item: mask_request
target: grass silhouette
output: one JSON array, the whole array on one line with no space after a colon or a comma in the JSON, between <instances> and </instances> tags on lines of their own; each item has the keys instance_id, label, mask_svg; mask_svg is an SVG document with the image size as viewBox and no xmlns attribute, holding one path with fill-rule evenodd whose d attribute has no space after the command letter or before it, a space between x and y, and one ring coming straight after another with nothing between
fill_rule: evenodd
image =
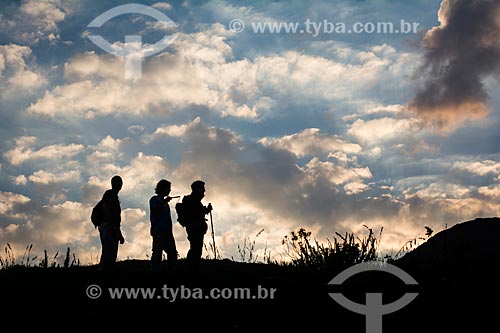
<instances>
[{"instance_id":1,"label":"grass silhouette","mask_svg":"<svg viewBox=\"0 0 500 333\"><path fill-rule=\"evenodd\" d=\"M290 265L294 267L329 271L346 268L355 264L367 261L372 261L377 259L377 247L379 243L374 235L373 230L364 225L369 232L368 236L361 239L353 233L347 233L343 236L338 233L334 236L332 241L328 239L326 245L310 238L312 233L303 228L301 228L284 237L282 243L286 249L286 253L291 260ZM381 228L380 237L382 232Z\"/></svg>"},{"instance_id":2,"label":"grass silhouette","mask_svg":"<svg viewBox=\"0 0 500 333\"><path fill-rule=\"evenodd\" d=\"M57 268L62 267L66 268L80 266L80 260L76 257L75 253L71 253L70 247L67 247L65 258L62 264L58 263L57 259L60 255L58 250L49 262L48 250L44 249L44 257L36 262L38 258L37 256L30 257L33 244L28 245L25 250L20 262L16 263L16 256L10 244L8 242L4 248L4 258L0 252L0 269L21 268L19 267L29 268L33 267L46 268Z\"/></svg>"},{"instance_id":3,"label":"grass silhouette","mask_svg":"<svg viewBox=\"0 0 500 333\"><path fill-rule=\"evenodd\" d=\"M255 254L255 247L257 238L265 231L262 228L254 237L253 241L250 240L250 238L245 238L243 245L239 245L237 246L240 257L240 262L254 263L258 262L259 258L258 254ZM268 251L266 246L264 250L263 258L263 262L271 263L270 254Z\"/></svg>"},{"instance_id":4,"label":"grass silhouette","mask_svg":"<svg viewBox=\"0 0 500 333\"><path fill-rule=\"evenodd\" d=\"M380 241L384 227L381 228L377 238L373 230L367 226L363 225L369 233L361 238L355 234L346 232L344 236L336 232L332 239L327 239L325 244L312 237L312 232L304 228L300 228L284 236L281 243L284 247L285 260L271 259L271 255L266 246L261 259L256 252L256 242L259 236L263 233L264 229L260 230L253 239L245 238L242 245L237 245L240 258L236 261L233 256L230 260L246 263L262 263L305 270L324 271L337 271L358 263L377 260L393 262L419 246L419 241L427 239L423 237L417 237L406 242L395 255L387 255L383 256L379 253ZM62 263L58 262L59 250L50 260L46 249L42 259L31 255L33 244L27 245L20 262L16 262L16 255L8 242L4 248L4 258L0 252L0 269L8 269L14 267L31 267L52 268L81 266L80 260L67 246L65 258ZM218 248L209 242L208 246L204 244L206 254L204 258L208 260L224 260ZM433 231L426 226L426 234L429 238Z\"/></svg>"},{"instance_id":5,"label":"grass silhouette","mask_svg":"<svg viewBox=\"0 0 500 333\"><path fill-rule=\"evenodd\" d=\"M377 260L377 246L379 242L375 237L372 229L365 227L369 232L368 236L361 239L353 233L347 233L343 236L337 233L330 242L327 238L327 245L311 239L312 233L303 228L293 231L288 235L284 236L282 243L287 260L272 259L266 245L261 261L263 263L303 269L324 270L330 270L334 268L343 268L360 262ZM14 267L32 267L51 268L80 266L80 261L68 246L62 265L58 262L59 250L50 260L46 249L42 258L37 263L38 256L31 257L32 244L27 246L20 263L16 263L16 255L8 242L4 248L5 258L0 254L0 269L6 269ZM237 245L241 263L259 263L259 256L256 252L256 240L265 230L261 229L252 240L245 237L243 245ZM216 247L210 242L209 245L204 244L206 253L205 260L213 259L220 260L224 259ZM232 256L232 261L236 261ZM381 228L380 237L382 232Z\"/></svg>"}]
</instances>

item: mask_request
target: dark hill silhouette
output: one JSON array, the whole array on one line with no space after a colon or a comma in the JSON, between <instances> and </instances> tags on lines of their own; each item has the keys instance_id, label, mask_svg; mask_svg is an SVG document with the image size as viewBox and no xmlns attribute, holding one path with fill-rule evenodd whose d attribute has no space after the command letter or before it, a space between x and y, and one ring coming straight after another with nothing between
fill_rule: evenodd
<instances>
[{"instance_id":1,"label":"dark hill silhouette","mask_svg":"<svg viewBox=\"0 0 500 333\"><path fill-rule=\"evenodd\" d=\"M431 237L424 243L394 263L414 276L422 284L438 287L490 286L500 282L500 270L496 268L500 260L500 218L479 218L474 220L457 224L450 228L440 232Z\"/></svg>"},{"instance_id":2,"label":"dark hill silhouette","mask_svg":"<svg viewBox=\"0 0 500 333\"><path fill-rule=\"evenodd\" d=\"M331 299L328 293L333 291L328 282L339 272L321 272L273 265L241 263L227 260L203 260L199 276L192 276L184 260L180 260L176 271L153 273L148 270L149 262L145 260L130 260L118 262L116 271L102 273L93 266L51 269L16 267L0 272L0 296L5 305L3 315L10 315L10 322L20 328L28 326L32 328L52 327L62 321L69 321L72 325L96 327L112 318L113 328L130 328L133 323L146 327L224 329L236 330L249 329L262 331L292 329L328 329L336 331L365 332L365 317L347 310ZM418 297L404 309L383 317L383 332L416 332L463 331L469 327L475 332L496 326L496 306L487 305L500 296L498 284L500 280L496 267L500 258L500 243L496 240L500 233L500 218L488 218L461 223L434 235L426 242L394 263L415 278L420 285L411 291L419 293ZM399 298L409 290L395 278L387 278L388 274L371 272L354 281L341 292L358 303L364 303L366 292L382 292L386 303ZM258 288L276 289L275 298L231 299L178 299L174 302L161 297L161 288L166 285L170 288L188 288L202 291L204 296L215 288L249 288L255 297ZM156 292L153 298L113 299L107 294L108 288L155 288ZM99 299L90 299L85 295L89 285L97 285L105 292Z\"/></svg>"}]
</instances>

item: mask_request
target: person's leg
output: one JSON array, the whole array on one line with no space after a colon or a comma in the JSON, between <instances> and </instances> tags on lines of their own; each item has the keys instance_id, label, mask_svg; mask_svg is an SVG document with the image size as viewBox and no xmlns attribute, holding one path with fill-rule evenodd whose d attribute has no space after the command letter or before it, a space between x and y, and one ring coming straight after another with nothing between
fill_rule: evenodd
<instances>
[{"instance_id":1,"label":"person's leg","mask_svg":"<svg viewBox=\"0 0 500 333\"><path fill-rule=\"evenodd\" d=\"M120 232L119 227L114 226L113 225L112 230L110 237L111 237L110 242L110 260L111 264L113 264L117 261L119 242L119 238Z\"/></svg>"},{"instance_id":2,"label":"person's leg","mask_svg":"<svg viewBox=\"0 0 500 333\"><path fill-rule=\"evenodd\" d=\"M111 241L110 248L110 261L112 264L116 263L118 254L119 240L115 238Z\"/></svg>"},{"instance_id":3,"label":"person's leg","mask_svg":"<svg viewBox=\"0 0 500 333\"><path fill-rule=\"evenodd\" d=\"M167 254L168 267L170 269L174 267L177 260L178 253L177 252L175 240L173 233L170 229L170 231L165 233L165 247L164 249Z\"/></svg>"},{"instance_id":4,"label":"person's leg","mask_svg":"<svg viewBox=\"0 0 500 333\"><path fill-rule=\"evenodd\" d=\"M161 234L157 234L153 236L152 246L151 267L154 271L160 268L162 258L163 246L163 240Z\"/></svg>"},{"instance_id":5,"label":"person's leg","mask_svg":"<svg viewBox=\"0 0 500 333\"><path fill-rule=\"evenodd\" d=\"M100 262L100 269L102 270L109 269L116 261L118 249L118 242L114 234L112 229L108 225L104 225L99 228L101 244L102 248Z\"/></svg>"},{"instance_id":6,"label":"person's leg","mask_svg":"<svg viewBox=\"0 0 500 333\"><path fill-rule=\"evenodd\" d=\"M203 240L204 234L199 230L192 230L188 235L188 239L190 243L190 248L188 252L187 259L189 263L192 267L198 268L200 263L203 247Z\"/></svg>"},{"instance_id":7,"label":"person's leg","mask_svg":"<svg viewBox=\"0 0 500 333\"><path fill-rule=\"evenodd\" d=\"M197 266L200 263L203 250L203 243L204 235L203 233L199 233L197 236L197 238L195 244L195 250L194 250Z\"/></svg>"},{"instance_id":8,"label":"person's leg","mask_svg":"<svg viewBox=\"0 0 500 333\"><path fill-rule=\"evenodd\" d=\"M194 253L193 249L195 246L194 247L195 239L195 231L188 227L186 231L187 231L187 238L189 242L189 248L186 259L187 259L187 262L190 263L193 261Z\"/></svg>"}]
</instances>

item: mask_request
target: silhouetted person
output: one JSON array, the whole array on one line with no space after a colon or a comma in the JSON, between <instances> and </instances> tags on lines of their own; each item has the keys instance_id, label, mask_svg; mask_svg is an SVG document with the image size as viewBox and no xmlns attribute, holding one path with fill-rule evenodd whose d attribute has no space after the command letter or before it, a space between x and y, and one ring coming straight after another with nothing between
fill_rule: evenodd
<instances>
[{"instance_id":1,"label":"silhouetted person","mask_svg":"<svg viewBox=\"0 0 500 333\"><path fill-rule=\"evenodd\" d=\"M190 246L187 256L188 263L193 269L198 269L201 259L203 247L203 240L208 228L205 217L212 209L211 203L206 208L201 202L205 194L205 183L199 179L191 184L191 194L184 197L183 199L184 209L186 213L186 231Z\"/></svg>"},{"instance_id":2,"label":"silhouetted person","mask_svg":"<svg viewBox=\"0 0 500 333\"><path fill-rule=\"evenodd\" d=\"M116 262L119 243L123 244L125 240L121 232L120 226L121 222L121 208L118 194L122 187L123 183L121 176L114 176L111 180L111 184L112 188L106 191L103 196L103 212L104 220L101 226L99 226L99 230L102 249L100 261L100 269L103 270L109 269Z\"/></svg>"},{"instance_id":3,"label":"silhouetted person","mask_svg":"<svg viewBox=\"0 0 500 333\"><path fill-rule=\"evenodd\" d=\"M170 210L168 203L171 199L169 195L171 188L171 183L163 178L158 183L155 190L156 195L150 198L149 204L150 208L150 220L151 224L150 233L152 237L152 245L151 268L154 270L158 270L161 264L163 251L167 252L167 260L169 269L173 268L177 259L177 253L175 241L172 228L172 222Z\"/></svg>"}]
</instances>

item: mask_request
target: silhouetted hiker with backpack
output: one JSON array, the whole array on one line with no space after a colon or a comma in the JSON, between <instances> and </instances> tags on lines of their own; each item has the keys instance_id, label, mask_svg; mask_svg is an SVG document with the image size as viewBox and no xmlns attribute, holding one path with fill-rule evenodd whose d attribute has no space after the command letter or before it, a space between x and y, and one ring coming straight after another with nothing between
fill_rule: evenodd
<instances>
[{"instance_id":1,"label":"silhouetted hiker with backpack","mask_svg":"<svg viewBox=\"0 0 500 333\"><path fill-rule=\"evenodd\" d=\"M201 259L203 247L203 242L204 236L208 229L208 226L204 215L211 213L212 209L211 203L205 207L201 202L205 194L205 182L198 180L191 184L191 194L184 197L182 201L182 209L178 209L178 214L181 213L179 221L186 228L187 236L190 244L190 248L187 255L187 263L193 268L198 270Z\"/></svg>"},{"instance_id":2,"label":"silhouetted hiker with backpack","mask_svg":"<svg viewBox=\"0 0 500 333\"><path fill-rule=\"evenodd\" d=\"M100 225L98 226L99 230L102 249L100 261L100 270L104 270L108 269L116 262L119 243L123 244L125 240L121 232L120 226L121 222L121 208L118 194L122 187L123 183L121 176L114 176L111 180L111 186L113 187L105 192L102 199L102 217L103 219Z\"/></svg>"},{"instance_id":3,"label":"silhouetted hiker with backpack","mask_svg":"<svg viewBox=\"0 0 500 333\"><path fill-rule=\"evenodd\" d=\"M171 183L163 178L158 183L155 190L156 195L150 198L149 204L150 208L150 220L151 224L150 233L152 237L152 247L151 266L152 270L158 270L161 264L163 251L167 252L167 261L169 270L173 268L177 259L177 253L175 241L172 228L172 222L169 204L168 203L172 198L168 196L171 190Z\"/></svg>"}]
</instances>

